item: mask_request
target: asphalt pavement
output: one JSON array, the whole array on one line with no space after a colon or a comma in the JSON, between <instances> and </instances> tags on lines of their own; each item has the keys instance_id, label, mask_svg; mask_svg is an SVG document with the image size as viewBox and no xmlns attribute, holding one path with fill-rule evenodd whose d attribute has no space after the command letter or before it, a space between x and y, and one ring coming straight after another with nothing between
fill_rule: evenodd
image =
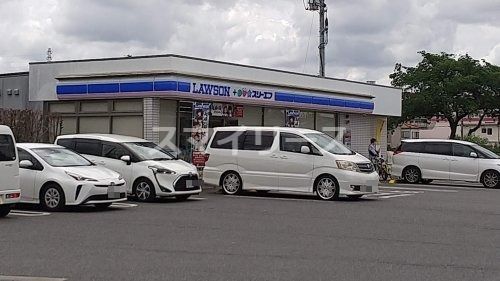
<instances>
[{"instance_id":1,"label":"asphalt pavement","mask_svg":"<svg viewBox=\"0 0 500 281\"><path fill-rule=\"evenodd\" d=\"M117 204L107 211L96 211L90 207L79 207L56 213L46 213L32 207L23 207L0 221L0 280L42 280L46 281L79 280L382 280L449 280L500 281L500 190L483 189L479 185L436 183L429 185L412 185L396 184L381 188L380 194L365 199L330 202L319 201L314 197L289 194L260 194L249 192L241 196L226 196L214 189L206 189L202 194L186 202L163 200L153 203L134 203Z\"/></svg>"}]
</instances>

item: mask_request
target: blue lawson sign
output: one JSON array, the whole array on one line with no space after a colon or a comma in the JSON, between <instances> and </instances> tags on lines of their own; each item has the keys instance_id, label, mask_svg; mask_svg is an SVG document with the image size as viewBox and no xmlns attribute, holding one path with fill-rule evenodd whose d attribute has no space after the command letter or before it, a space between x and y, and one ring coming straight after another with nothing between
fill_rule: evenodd
<instances>
[{"instance_id":1,"label":"blue lawson sign","mask_svg":"<svg viewBox=\"0 0 500 281\"><path fill-rule=\"evenodd\" d=\"M56 90L57 94L60 99L80 99L102 97L117 98L115 97L147 96L152 93L157 94L173 95L186 94L191 95L195 99L195 95L204 95L226 99L230 102L235 102L249 100L255 101L259 100L266 104L276 103L277 105L281 105L293 107L304 105L326 109L346 111L360 111L370 113L374 111L374 104L371 100L334 97L322 95L275 91L262 90L236 86L221 85L204 82L192 82L169 80L156 80L152 81L142 81L138 82L132 81L107 82L101 83L94 82L86 83L62 83L57 86Z\"/></svg>"}]
</instances>

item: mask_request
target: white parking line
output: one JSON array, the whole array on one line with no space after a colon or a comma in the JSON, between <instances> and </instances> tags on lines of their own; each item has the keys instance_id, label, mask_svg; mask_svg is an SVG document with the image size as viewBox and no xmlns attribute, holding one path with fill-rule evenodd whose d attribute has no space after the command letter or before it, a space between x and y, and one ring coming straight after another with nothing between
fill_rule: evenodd
<instances>
[{"instance_id":1,"label":"white parking line","mask_svg":"<svg viewBox=\"0 0 500 281\"><path fill-rule=\"evenodd\" d=\"M382 199L386 199L390 198L403 197L416 195L413 193L411 194L396 194L392 195L380 196L377 198Z\"/></svg>"},{"instance_id":2,"label":"white parking line","mask_svg":"<svg viewBox=\"0 0 500 281\"><path fill-rule=\"evenodd\" d=\"M136 204L128 203L124 203L116 202L118 203L114 203L110 206L112 207L119 208L131 208L139 206Z\"/></svg>"},{"instance_id":3,"label":"white parking line","mask_svg":"<svg viewBox=\"0 0 500 281\"><path fill-rule=\"evenodd\" d=\"M28 217L32 217L47 216L51 214L52 213L44 212L29 211L19 210L12 210L9 215L20 216ZM0 281L2 280L1 278Z\"/></svg>"},{"instance_id":4,"label":"white parking line","mask_svg":"<svg viewBox=\"0 0 500 281\"><path fill-rule=\"evenodd\" d=\"M17 276L6 276L0 275L0 281L64 281L68 279L64 278L54 278L41 277L37 277Z\"/></svg>"},{"instance_id":5,"label":"white parking line","mask_svg":"<svg viewBox=\"0 0 500 281\"><path fill-rule=\"evenodd\" d=\"M225 197L232 198L254 199L269 200L289 201L299 201L304 202L304 201L315 202L319 202L321 203L326 202L328 201L324 201L312 199L306 199L286 198L268 197L248 196L242 196L228 195L224 195Z\"/></svg>"},{"instance_id":6,"label":"white parking line","mask_svg":"<svg viewBox=\"0 0 500 281\"><path fill-rule=\"evenodd\" d=\"M407 187L403 187L395 186L393 187L384 187L384 189L389 190L393 190L391 189L398 190L409 190L422 191L439 192L451 193L455 193L459 192L456 190L452 190L436 189L419 188Z\"/></svg>"}]
</instances>

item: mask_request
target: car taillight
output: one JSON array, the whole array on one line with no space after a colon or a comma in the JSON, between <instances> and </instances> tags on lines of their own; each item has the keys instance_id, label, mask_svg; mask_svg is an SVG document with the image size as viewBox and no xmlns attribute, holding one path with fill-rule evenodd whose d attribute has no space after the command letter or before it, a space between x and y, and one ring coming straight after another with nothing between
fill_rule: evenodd
<instances>
[{"instance_id":1,"label":"car taillight","mask_svg":"<svg viewBox=\"0 0 500 281\"><path fill-rule=\"evenodd\" d=\"M20 197L20 193L10 193L12 194L7 194L6 197L6 199L15 199Z\"/></svg>"},{"instance_id":2,"label":"car taillight","mask_svg":"<svg viewBox=\"0 0 500 281\"><path fill-rule=\"evenodd\" d=\"M207 153L203 156L205 156L205 162L207 162L209 160L210 154Z\"/></svg>"}]
</instances>

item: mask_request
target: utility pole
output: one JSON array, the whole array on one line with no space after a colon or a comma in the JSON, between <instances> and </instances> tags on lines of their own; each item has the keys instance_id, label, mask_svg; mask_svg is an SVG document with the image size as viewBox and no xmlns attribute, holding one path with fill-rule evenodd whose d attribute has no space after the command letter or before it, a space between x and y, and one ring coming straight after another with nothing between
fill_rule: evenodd
<instances>
[{"instance_id":1,"label":"utility pole","mask_svg":"<svg viewBox=\"0 0 500 281\"><path fill-rule=\"evenodd\" d=\"M319 19L320 23L319 32L320 38L319 47L319 60L320 64L319 69L319 76L324 78L325 74L325 48L328 43L328 24L327 11L327 7L324 0L308 0L309 7L306 7L307 10L314 11L319 11Z\"/></svg>"}]
</instances>

